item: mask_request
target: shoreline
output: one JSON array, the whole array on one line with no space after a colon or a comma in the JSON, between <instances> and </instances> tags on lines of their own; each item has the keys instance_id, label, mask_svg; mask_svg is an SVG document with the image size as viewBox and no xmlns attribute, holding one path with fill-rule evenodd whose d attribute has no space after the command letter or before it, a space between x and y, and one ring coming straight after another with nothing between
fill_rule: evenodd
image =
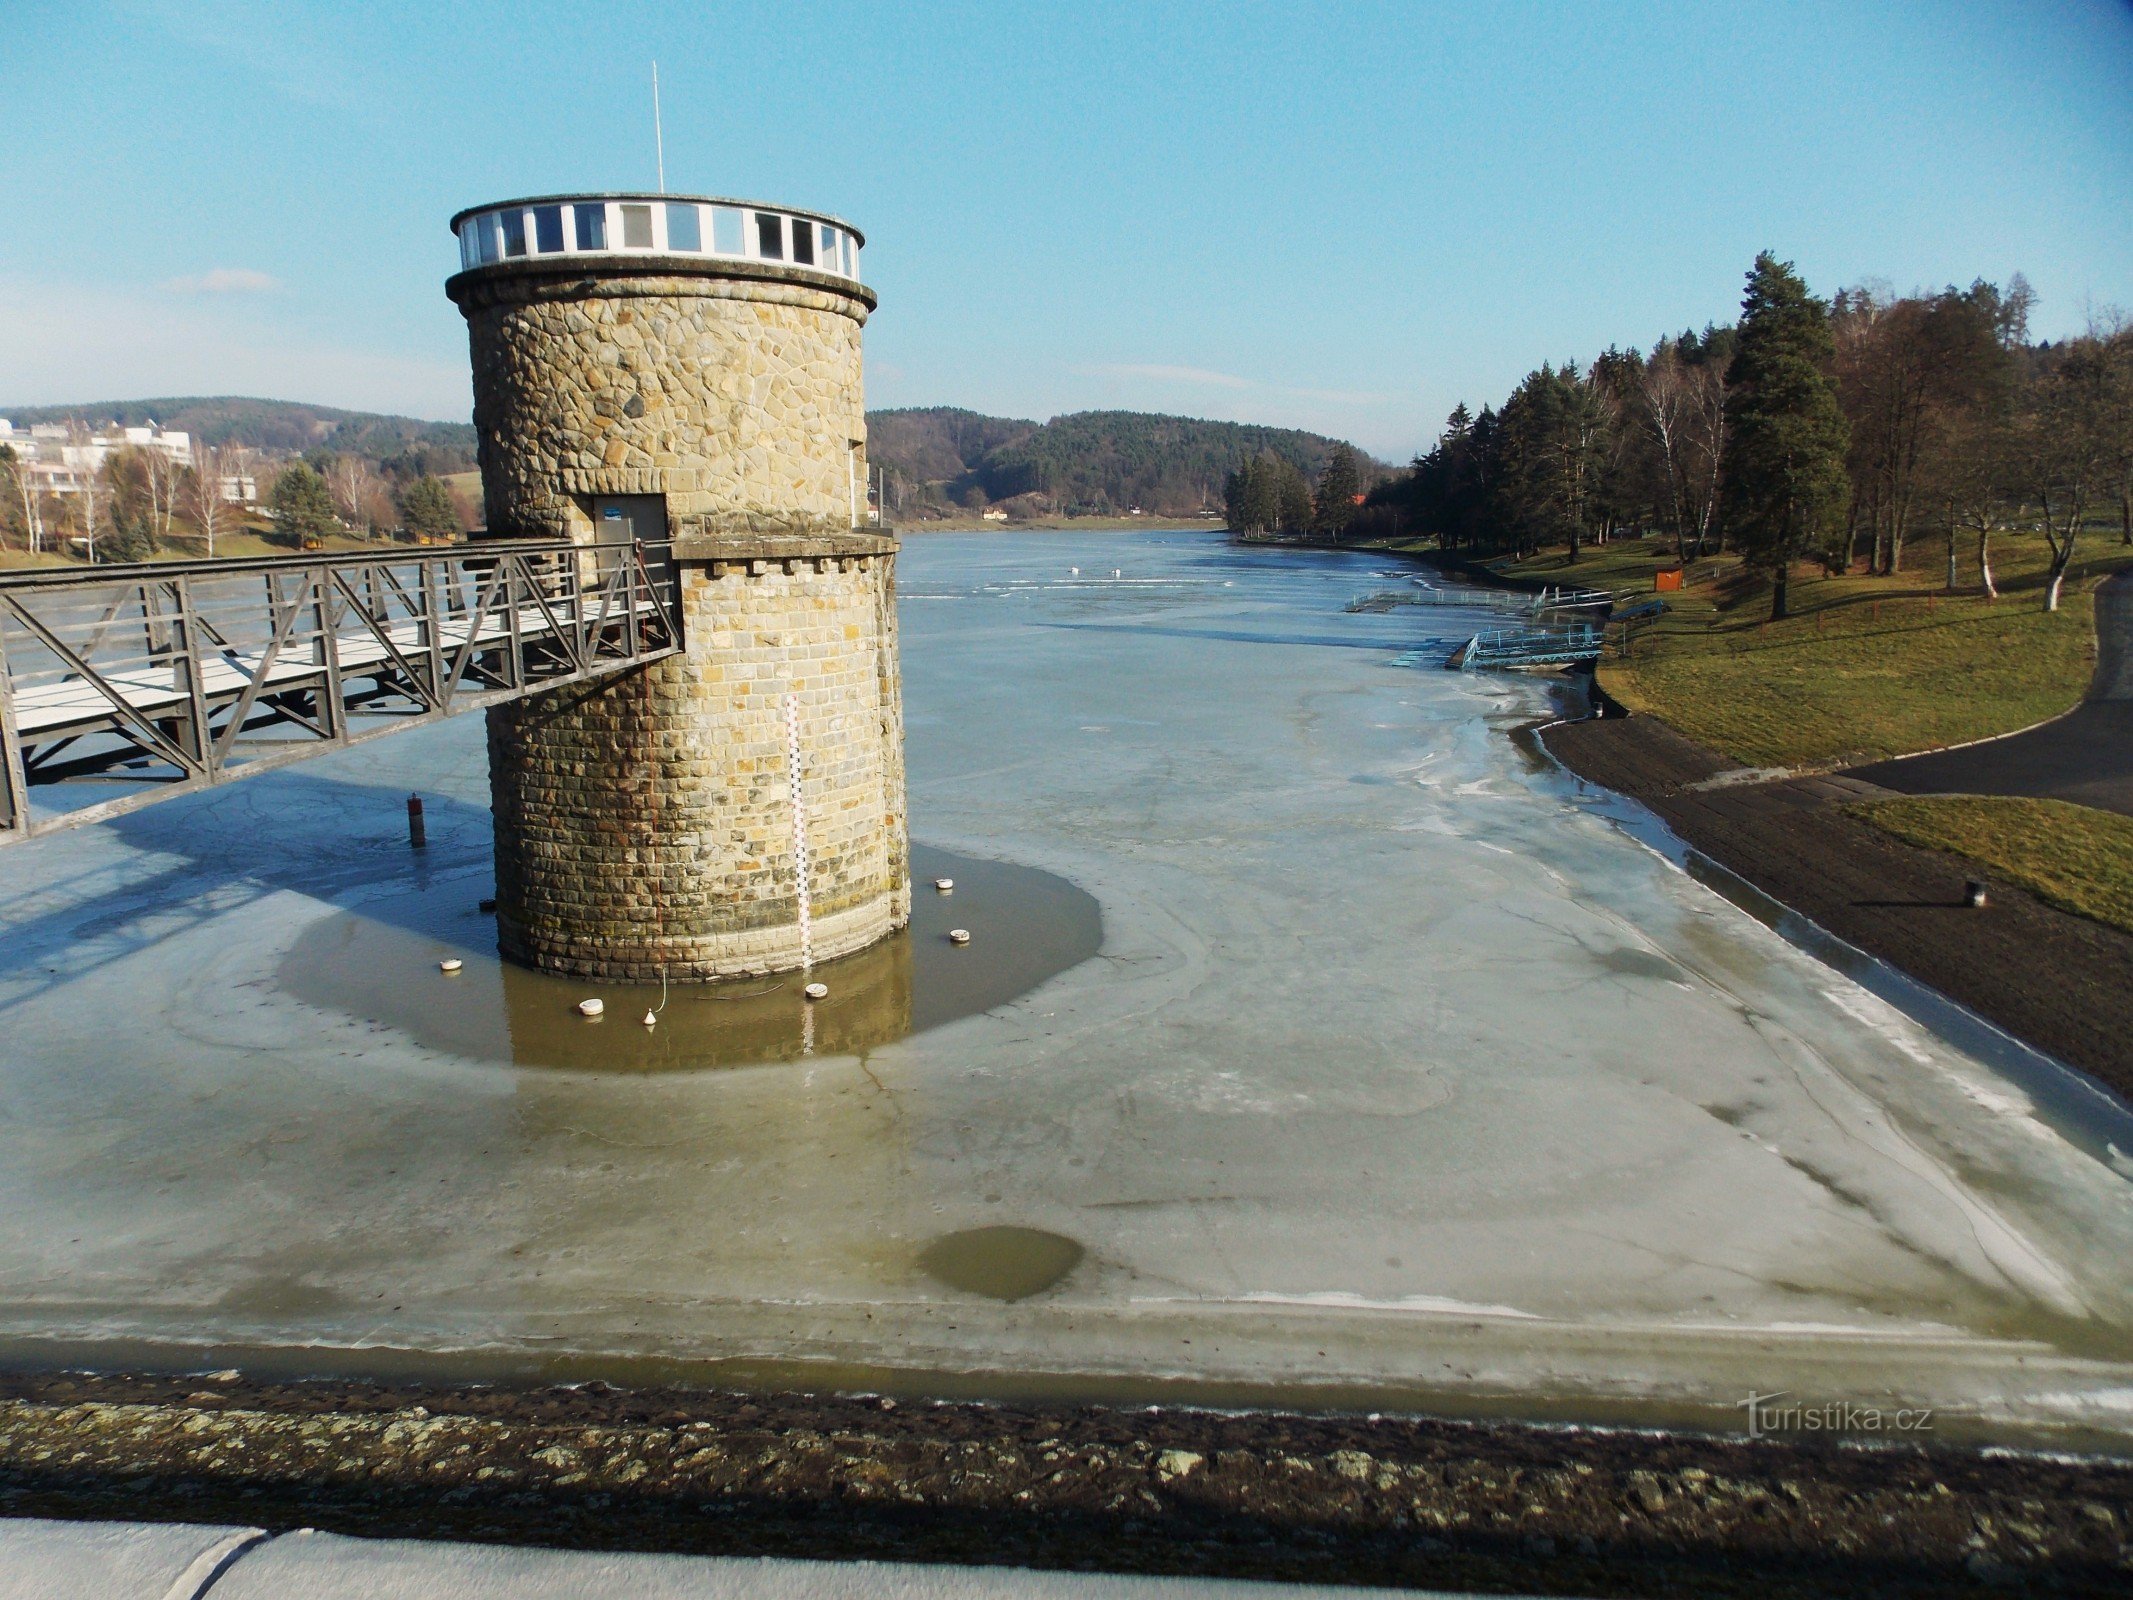
<instances>
[{"instance_id":1,"label":"shoreline","mask_svg":"<svg viewBox=\"0 0 2133 1600\"><path fill-rule=\"evenodd\" d=\"M1711 784L1737 765L1691 740L1654 713L1630 713L1590 674L1575 675L1597 716L1557 722L1535 736L1570 775L1646 807L1684 844L1783 909L2005 1032L2018 1044L2080 1074L2133 1116L2133 976L2133 936L2045 904L1968 858L1907 844L1842 812L1846 801L1894 792L1840 773ZM1518 593L1543 586L1429 552L1301 543L1297 547L1360 550L1402 559L1480 587ZM1992 904L1974 913L1963 906L1965 884L1988 882ZM1976 741L1989 746L2033 728Z\"/></svg>"},{"instance_id":2,"label":"shoreline","mask_svg":"<svg viewBox=\"0 0 2133 1600\"><path fill-rule=\"evenodd\" d=\"M2133 1101L2133 936L2046 904L1963 857L1904 843L1843 812L1844 803L1877 791L1856 779L1823 776L1714 784L1732 765L1650 714L1613 715L1557 724L1540 735L1544 747L1575 777L1646 806L1683 842L1794 914L1964 1007L2033 1049L2087 1075L2126 1106ZM1972 880L1990 883L1990 905L1977 911L1964 906L1965 884Z\"/></svg>"}]
</instances>

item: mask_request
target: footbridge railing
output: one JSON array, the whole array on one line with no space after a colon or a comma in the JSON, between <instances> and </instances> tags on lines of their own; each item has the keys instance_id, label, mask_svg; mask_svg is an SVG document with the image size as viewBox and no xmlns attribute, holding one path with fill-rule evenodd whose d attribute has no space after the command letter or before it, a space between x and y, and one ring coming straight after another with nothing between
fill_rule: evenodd
<instances>
[{"instance_id":1,"label":"footbridge railing","mask_svg":"<svg viewBox=\"0 0 2133 1600\"><path fill-rule=\"evenodd\" d=\"M614 672L676 652L681 642L676 587L666 546L496 540L443 548L17 571L0 576L0 843L112 816L170 796L274 768L399 729Z\"/></svg>"}]
</instances>

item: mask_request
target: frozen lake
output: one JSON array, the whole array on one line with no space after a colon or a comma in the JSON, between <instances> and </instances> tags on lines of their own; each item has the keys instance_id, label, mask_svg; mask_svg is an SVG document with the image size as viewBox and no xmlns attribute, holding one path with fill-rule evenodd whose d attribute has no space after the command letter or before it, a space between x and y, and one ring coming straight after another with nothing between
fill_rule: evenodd
<instances>
[{"instance_id":1,"label":"frozen lake","mask_svg":"<svg viewBox=\"0 0 2133 1600\"><path fill-rule=\"evenodd\" d=\"M1677 870L1509 734L1552 710L1545 683L1397 665L1398 650L1479 619L1420 609L1349 615L1347 602L1403 581L1364 556L1234 550L1213 534L915 536L900 564L913 838L1003 869L958 888L957 917L1005 942L1028 917L1039 988L935 1003L925 972L892 974L891 1022L801 1039L797 996L758 1002L766 1044L612 1071L461 1017L416 1026L404 1011L503 991L472 906L490 890L483 729L472 717L0 854L0 1330L21 1354L139 1356L147 1344L319 1370L548 1371L1291 1401L1727 1422L1750 1389L1824 1400L1930 1402L1955 1426L2078 1439L2133 1432L2133 1185L2036 1116L2024 1092ZM432 849L412 859L400 803L428 796ZM469 949L468 990L438 984L436 940ZM1101 907L1096 956L1059 931L1083 901Z\"/></svg>"}]
</instances>

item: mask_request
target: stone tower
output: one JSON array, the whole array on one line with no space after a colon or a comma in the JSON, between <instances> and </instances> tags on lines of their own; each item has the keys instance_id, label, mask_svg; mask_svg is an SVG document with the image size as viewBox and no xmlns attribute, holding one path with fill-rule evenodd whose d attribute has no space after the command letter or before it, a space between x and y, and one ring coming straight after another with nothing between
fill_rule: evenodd
<instances>
[{"instance_id":1,"label":"stone tower","mask_svg":"<svg viewBox=\"0 0 2133 1600\"><path fill-rule=\"evenodd\" d=\"M585 562L616 559L635 540L672 548L685 649L647 667L491 709L488 716L500 941L505 955L548 971L618 979L711 978L786 969L856 951L906 924L910 911L893 539L868 525L860 334L876 298L859 280L860 234L836 218L745 202L660 195L583 195L485 205L453 218L463 268L445 287L468 321L487 527L492 537L564 537L586 547Z\"/></svg>"}]
</instances>

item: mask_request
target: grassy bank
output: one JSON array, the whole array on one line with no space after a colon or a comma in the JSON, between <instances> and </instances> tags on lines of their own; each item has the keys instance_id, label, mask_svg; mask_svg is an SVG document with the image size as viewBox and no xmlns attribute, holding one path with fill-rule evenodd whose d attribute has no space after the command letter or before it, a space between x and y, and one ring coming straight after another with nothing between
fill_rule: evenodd
<instances>
[{"instance_id":1,"label":"grassy bank","mask_svg":"<svg viewBox=\"0 0 2133 1600\"><path fill-rule=\"evenodd\" d=\"M287 556L297 553L288 541L251 529L241 529L217 536L215 553L218 560L267 556ZM0 548L0 571L36 568L85 568L87 563L75 556ZM203 559L205 555L204 541L197 536L180 533L169 540L148 560L155 562ZM383 551L395 548L379 541L337 533L326 538L321 548L330 553L360 551Z\"/></svg>"},{"instance_id":2,"label":"grassy bank","mask_svg":"<svg viewBox=\"0 0 2133 1600\"><path fill-rule=\"evenodd\" d=\"M1666 615L1638 629L1626 655L1613 644L1599 671L1602 685L1630 710L1660 715L1686 735L1746 766L1822 770L1998 735L2058 715L2081 699L2093 669L2093 590L2101 579L2133 562L2133 551L2097 535L2073 570L2057 613L2041 607L2046 552L2038 539L2007 539L1994 558L2002 598L1988 602L1977 593L1975 568L1967 561L1958 569L1959 592L1941 593L1944 557L1938 549L1919 550L1920 565L1887 577L1794 575L1790 595L1793 617L1770 624L1768 585L1729 557L1695 563L1690 586L1667 597ZM1495 565L1504 575L1651 594L1654 574L1673 560L1659 542L1627 541L1594 550L1573 564L1560 555Z\"/></svg>"},{"instance_id":3,"label":"grassy bank","mask_svg":"<svg viewBox=\"0 0 2133 1600\"><path fill-rule=\"evenodd\" d=\"M2056 800L1990 796L1951 796L1859 802L1845 809L1907 843L1965 856L2049 904L2133 934L2133 818Z\"/></svg>"}]
</instances>

